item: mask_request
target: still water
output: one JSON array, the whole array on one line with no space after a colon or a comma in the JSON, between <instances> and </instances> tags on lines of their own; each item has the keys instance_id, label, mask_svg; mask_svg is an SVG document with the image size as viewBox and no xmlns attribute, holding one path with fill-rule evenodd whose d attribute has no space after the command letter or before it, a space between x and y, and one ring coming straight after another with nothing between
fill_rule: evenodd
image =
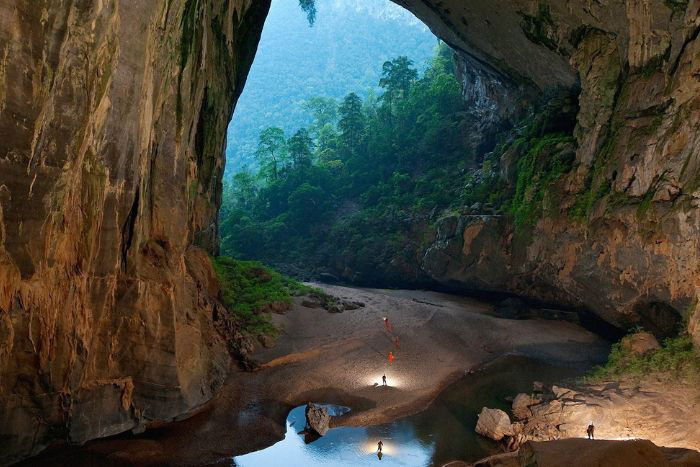
<instances>
[{"instance_id":1,"label":"still water","mask_svg":"<svg viewBox=\"0 0 700 467\"><path fill-rule=\"evenodd\" d=\"M474 431L478 414L483 406L508 410L509 406L506 397L529 391L533 382L560 383L583 374L588 368L575 368L559 367L524 358L507 358L482 371L465 377L449 387L424 412L387 424L369 427L332 428L325 436L306 445L302 432L305 425L304 406L292 410L287 419L287 429L285 439L266 449L234 458L236 465L243 467L264 467L278 465L294 467L381 465L379 466L439 466L454 460L472 462L497 452L498 444L478 436ZM377 444L380 439L384 443L381 461L377 455Z\"/></svg>"}]
</instances>

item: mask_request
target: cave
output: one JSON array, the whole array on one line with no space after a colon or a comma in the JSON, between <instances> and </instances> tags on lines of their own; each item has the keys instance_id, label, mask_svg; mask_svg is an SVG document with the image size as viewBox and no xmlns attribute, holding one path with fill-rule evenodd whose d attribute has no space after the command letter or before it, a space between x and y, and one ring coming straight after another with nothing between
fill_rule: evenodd
<instances>
[{"instance_id":1,"label":"cave","mask_svg":"<svg viewBox=\"0 0 700 467\"><path fill-rule=\"evenodd\" d=\"M0 2L0 383L0 464L5 465L36 455L57 442L83 443L193 417L175 429L195 433L196 415L234 381L247 379L232 363L231 352L241 347L241 330L221 312L219 283L210 256L219 254L220 220L227 126L247 79L270 6L270 0L182 0L71 2ZM416 285L449 285L585 310L621 329L639 321L660 337L681 336L700 343L697 279L700 152L698 113L700 50L699 3L678 0L530 1L394 0L421 20L453 50L464 103L486 128L498 129L474 144L478 151L492 151L498 133L511 131L558 99L561 111L543 127L572 134L573 144L559 142L529 158L513 149L500 159L498 176L524 187L511 216L483 216L468 210L441 213L430 225L434 232L415 254ZM362 398L335 394L337 404L367 404ZM664 303L689 303L681 330L678 311ZM272 418L279 418L289 407L271 404ZM523 167L549 177L522 179ZM176 452L177 442L157 449ZM318 387L309 393L320 397L326 388Z\"/></svg>"}]
</instances>

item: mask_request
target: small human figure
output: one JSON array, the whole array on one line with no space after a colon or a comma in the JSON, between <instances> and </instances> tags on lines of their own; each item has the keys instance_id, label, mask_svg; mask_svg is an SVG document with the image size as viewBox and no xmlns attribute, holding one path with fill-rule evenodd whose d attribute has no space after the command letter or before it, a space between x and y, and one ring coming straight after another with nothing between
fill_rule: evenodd
<instances>
[{"instance_id":1,"label":"small human figure","mask_svg":"<svg viewBox=\"0 0 700 467\"><path fill-rule=\"evenodd\" d=\"M383 386L387 386L386 374L385 376L385 373L382 377L382 384Z\"/></svg>"},{"instance_id":2,"label":"small human figure","mask_svg":"<svg viewBox=\"0 0 700 467\"><path fill-rule=\"evenodd\" d=\"M593 422L592 422L588 425L587 430L588 439L595 439L594 436L594 432L595 426L594 428Z\"/></svg>"},{"instance_id":3,"label":"small human figure","mask_svg":"<svg viewBox=\"0 0 700 467\"><path fill-rule=\"evenodd\" d=\"M383 453L380 451L378 451L377 454L379 460L381 461L383 456Z\"/></svg>"},{"instance_id":4,"label":"small human figure","mask_svg":"<svg viewBox=\"0 0 700 467\"><path fill-rule=\"evenodd\" d=\"M381 453L383 448L383 442L380 440L378 443L378 453Z\"/></svg>"},{"instance_id":5,"label":"small human figure","mask_svg":"<svg viewBox=\"0 0 700 467\"><path fill-rule=\"evenodd\" d=\"M383 318L385 326L387 332L391 333L393 328L392 327L391 323L389 322L388 317L385 317Z\"/></svg>"},{"instance_id":6,"label":"small human figure","mask_svg":"<svg viewBox=\"0 0 700 467\"><path fill-rule=\"evenodd\" d=\"M400 350L400 341L399 336L396 336L394 342L398 350L399 348Z\"/></svg>"},{"instance_id":7,"label":"small human figure","mask_svg":"<svg viewBox=\"0 0 700 467\"><path fill-rule=\"evenodd\" d=\"M391 366L395 358L392 352L390 351L388 356L388 360L390 365Z\"/></svg>"}]
</instances>

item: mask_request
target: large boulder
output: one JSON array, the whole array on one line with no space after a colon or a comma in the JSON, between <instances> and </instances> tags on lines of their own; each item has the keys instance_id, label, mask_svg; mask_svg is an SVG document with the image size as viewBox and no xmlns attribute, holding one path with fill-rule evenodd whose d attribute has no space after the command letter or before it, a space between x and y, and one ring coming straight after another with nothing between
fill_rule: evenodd
<instances>
[{"instance_id":1,"label":"large boulder","mask_svg":"<svg viewBox=\"0 0 700 467\"><path fill-rule=\"evenodd\" d=\"M479 415L475 431L481 435L492 439L498 441L502 440L506 436L513 436L513 429L508 414L501 410L497 409L492 409L484 407Z\"/></svg>"},{"instance_id":2,"label":"large boulder","mask_svg":"<svg viewBox=\"0 0 700 467\"><path fill-rule=\"evenodd\" d=\"M311 403L308 403L306 409L306 419L308 427L314 432L323 437L328 431L330 427L330 416L327 409Z\"/></svg>"},{"instance_id":3,"label":"large boulder","mask_svg":"<svg viewBox=\"0 0 700 467\"><path fill-rule=\"evenodd\" d=\"M656 338L651 333L645 332L640 332L624 337L621 342L622 349L627 353L635 355L645 356L654 352L661 348Z\"/></svg>"},{"instance_id":4,"label":"large boulder","mask_svg":"<svg viewBox=\"0 0 700 467\"><path fill-rule=\"evenodd\" d=\"M524 419L529 418L532 414L530 408L532 406L541 403L541 398L531 396L527 394L521 393L515 397L512 405L512 409L514 416L518 419Z\"/></svg>"}]
</instances>

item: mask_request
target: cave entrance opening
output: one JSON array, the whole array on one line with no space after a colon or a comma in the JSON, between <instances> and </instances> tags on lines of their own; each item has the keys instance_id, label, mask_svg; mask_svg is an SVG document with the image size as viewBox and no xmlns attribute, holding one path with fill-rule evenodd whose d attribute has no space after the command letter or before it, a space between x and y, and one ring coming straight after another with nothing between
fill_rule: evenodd
<instances>
[{"instance_id":1,"label":"cave entrance opening","mask_svg":"<svg viewBox=\"0 0 700 467\"><path fill-rule=\"evenodd\" d=\"M254 259L277 265L303 262L313 257L317 266L329 259L328 253L341 245L348 256L368 258L399 249L401 232L397 234L388 215L425 211L449 201L439 187L447 172L457 174L463 153L459 113L463 102L451 49L439 41L419 18L389 0L340 0L316 2L315 22L311 25L306 12L299 7L310 2L273 0L253 66L229 127L220 234L222 255L245 259ZM360 269L371 270L370 264L362 264Z\"/></svg>"}]
</instances>

